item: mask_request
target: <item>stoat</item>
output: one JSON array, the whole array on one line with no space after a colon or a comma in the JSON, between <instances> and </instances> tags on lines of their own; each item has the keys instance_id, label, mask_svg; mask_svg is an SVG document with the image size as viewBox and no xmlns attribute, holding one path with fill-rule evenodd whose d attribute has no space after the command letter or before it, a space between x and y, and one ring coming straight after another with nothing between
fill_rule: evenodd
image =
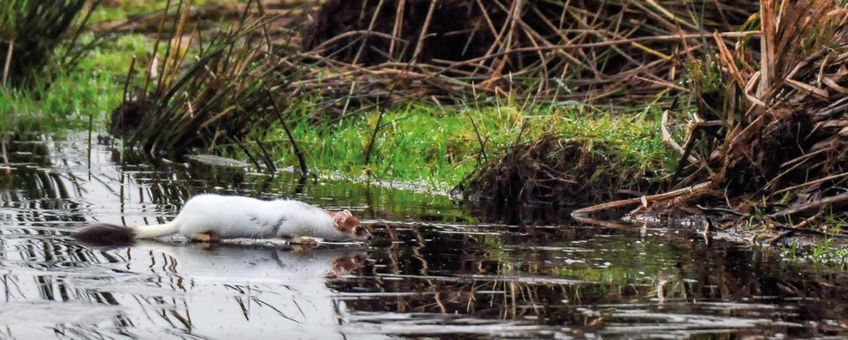
<instances>
[{"instance_id":1,"label":"stoat","mask_svg":"<svg viewBox=\"0 0 848 340\"><path fill-rule=\"evenodd\" d=\"M115 244L128 243L135 239L149 239L179 233L193 240L204 241L213 241L232 238L291 238L298 242L315 239L331 241L364 240L370 237L370 232L347 210L335 212L325 210L300 201L280 199L267 201L247 197L204 194L189 199L177 216L169 223L139 227L126 227L108 224L96 224L83 229L74 235L79 240L100 244Z\"/></svg>"}]
</instances>

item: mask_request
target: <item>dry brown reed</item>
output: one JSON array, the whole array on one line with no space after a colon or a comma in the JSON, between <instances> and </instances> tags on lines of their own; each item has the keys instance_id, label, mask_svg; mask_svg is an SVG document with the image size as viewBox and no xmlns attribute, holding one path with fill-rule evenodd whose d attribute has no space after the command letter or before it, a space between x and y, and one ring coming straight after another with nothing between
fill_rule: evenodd
<instances>
[{"instance_id":1,"label":"dry brown reed","mask_svg":"<svg viewBox=\"0 0 848 340\"><path fill-rule=\"evenodd\" d=\"M738 29L757 8L757 1L703 1L687 0L665 1L608 1L458 0L343 1L331 0L322 7L304 33L303 46L317 58L326 58L325 63L337 71L331 76L304 80L301 86L337 93L352 92L385 96L388 88L401 89L396 94L446 101L467 95L473 88L484 93L560 100L571 99L600 104L614 98L629 101L654 100L659 93L687 92L681 81L685 73L686 60L702 56L713 45L711 32L716 31L730 43L753 34Z\"/></svg>"}]
</instances>

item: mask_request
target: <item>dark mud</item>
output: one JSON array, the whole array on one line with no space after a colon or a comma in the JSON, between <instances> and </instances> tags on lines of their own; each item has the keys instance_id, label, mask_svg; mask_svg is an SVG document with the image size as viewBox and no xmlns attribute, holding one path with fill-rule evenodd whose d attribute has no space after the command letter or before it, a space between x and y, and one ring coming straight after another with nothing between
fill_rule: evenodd
<instances>
[{"instance_id":1,"label":"dark mud","mask_svg":"<svg viewBox=\"0 0 848 340\"><path fill-rule=\"evenodd\" d=\"M0 169L0 338L268 338L326 338L457 337L561 338L566 337L651 337L844 336L848 331L848 274L840 270L784 261L778 253L719 242L707 243L685 223L652 229L617 225L590 226L566 220L567 212L528 208L512 211L488 207L462 207L441 196L340 181L303 182L285 173L272 177L245 169L161 160L160 164L133 164L133 157L102 144L87 148L85 136L72 134L66 137L19 137L11 144L10 169ZM89 247L72 240L71 232L91 223L146 224L172 218L188 196L211 191L266 197L294 197L330 208L347 208L364 217L376 237L366 245L335 245L309 249L260 244L199 245L172 239L118 248Z\"/></svg>"}]
</instances>

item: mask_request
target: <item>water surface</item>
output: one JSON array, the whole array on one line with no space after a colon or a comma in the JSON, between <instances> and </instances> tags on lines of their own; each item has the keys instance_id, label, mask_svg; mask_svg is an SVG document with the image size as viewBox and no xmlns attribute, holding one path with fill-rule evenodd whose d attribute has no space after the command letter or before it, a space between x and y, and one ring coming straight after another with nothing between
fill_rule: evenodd
<instances>
[{"instance_id":1,"label":"water surface","mask_svg":"<svg viewBox=\"0 0 848 340\"><path fill-rule=\"evenodd\" d=\"M469 207L454 203L445 196L334 180L301 181L285 172L273 177L241 168L204 165L195 160L145 163L104 144L89 145L85 134L68 133L64 136L14 136L10 146L10 165L0 167L0 338L266 338L271 337L336 339L453 336L524 338L613 337L738 337L753 336L840 337L848 332L848 276L845 272L790 263L771 252L723 243L708 244L684 224L660 228L586 226L567 220L567 212L527 208ZM152 224L172 218L188 197L206 191L268 198L293 197L329 208L348 208L371 225L375 238L366 245L344 245L306 249L266 243L210 246L169 239L110 249L85 246L73 240L69 233L95 221L132 225Z\"/></svg>"}]
</instances>

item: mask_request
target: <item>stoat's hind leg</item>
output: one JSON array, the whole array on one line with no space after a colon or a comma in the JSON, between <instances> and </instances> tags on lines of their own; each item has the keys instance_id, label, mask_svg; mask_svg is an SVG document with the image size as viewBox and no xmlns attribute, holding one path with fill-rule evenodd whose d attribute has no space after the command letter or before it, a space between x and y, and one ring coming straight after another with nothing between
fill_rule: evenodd
<instances>
[{"instance_id":1,"label":"stoat's hind leg","mask_svg":"<svg viewBox=\"0 0 848 340\"><path fill-rule=\"evenodd\" d=\"M208 243L219 243L221 240L219 236L214 232L208 231L205 232L193 234L189 237L192 241Z\"/></svg>"}]
</instances>

